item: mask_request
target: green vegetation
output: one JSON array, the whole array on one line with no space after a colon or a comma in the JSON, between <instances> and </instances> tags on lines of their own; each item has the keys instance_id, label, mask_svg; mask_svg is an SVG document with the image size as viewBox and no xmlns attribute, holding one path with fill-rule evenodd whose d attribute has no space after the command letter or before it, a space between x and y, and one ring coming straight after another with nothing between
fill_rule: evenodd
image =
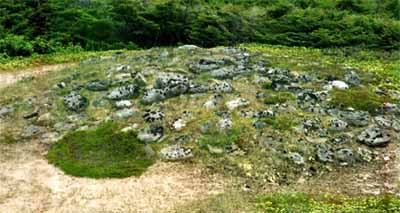
<instances>
[{"instance_id":1,"label":"green vegetation","mask_svg":"<svg viewBox=\"0 0 400 213\"><path fill-rule=\"evenodd\" d=\"M59 167L68 174L81 177L102 178L108 177L115 178L121 178L131 176L137 176L143 173L147 168L153 164L153 160L147 157L144 149L144 145L138 141L134 132L122 133L118 131L118 127L115 123L107 122L99 125L95 130L77 131L69 133L62 139L52 146L47 155L49 162Z\"/></svg>"},{"instance_id":2,"label":"green vegetation","mask_svg":"<svg viewBox=\"0 0 400 213\"><path fill-rule=\"evenodd\" d=\"M295 98L293 94L289 92L271 92L267 94L264 100L265 105L266 104L270 104L272 105L277 104L281 104L291 100L295 100Z\"/></svg>"},{"instance_id":3,"label":"green vegetation","mask_svg":"<svg viewBox=\"0 0 400 213\"><path fill-rule=\"evenodd\" d=\"M400 4L398 0L275 0L271 1L255 0L236 0L214 1L184 0L160 0L156 1L140 0L73 0L69 1L57 0L12 0L14 1L0 1L0 58L20 56L28 56L34 53L43 54L58 52L65 48L82 48L86 50L133 49L141 47L165 46L190 43L206 47L221 45L231 45L236 43L251 42L292 46L332 47L357 46L381 49L400 49L400 14L399 16Z\"/></svg>"},{"instance_id":4,"label":"green vegetation","mask_svg":"<svg viewBox=\"0 0 400 213\"><path fill-rule=\"evenodd\" d=\"M256 205L259 211L268 212L285 212L289 213L298 212L323 212L325 213L342 212L396 212L400 211L400 199L397 197L388 195L369 197L350 197L326 195L321 195L315 196L298 193L277 193L259 197Z\"/></svg>"},{"instance_id":5,"label":"green vegetation","mask_svg":"<svg viewBox=\"0 0 400 213\"><path fill-rule=\"evenodd\" d=\"M371 113L374 113L381 108L385 102L391 102L390 98L384 95L380 95L376 94L372 88L368 87L362 87L360 88L351 88L347 90L339 90L337 89L333 90L331 104L334 106L340 106L344 108L351 107L355 109L360 110L367 111Z\"/></svg>"}]
</instances>

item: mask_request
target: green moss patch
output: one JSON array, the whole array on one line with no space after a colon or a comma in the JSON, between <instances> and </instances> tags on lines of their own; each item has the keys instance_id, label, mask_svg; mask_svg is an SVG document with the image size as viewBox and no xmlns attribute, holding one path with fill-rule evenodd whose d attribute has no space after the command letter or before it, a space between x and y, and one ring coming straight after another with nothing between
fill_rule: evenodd
<instances>
[{"instance_id":1,"label":"green moss patch","mask_svg":"<svg viewBox=\"0 0 400 213\"><path fill-rule=\"evenodd\" d=\"M400 199L393 196L388 195L372 197L350 197L327 195L321 195L315 196L298 193L278 193L269 195L261 196L257 201L257 208L265 212L324 212L328 213L339 212L400 212Z\"/></svg>"},{"instance_id":2,"label":"green moss patch","mask_svg":"<svg viewBox=\"0 0 400 213\"><path fill-rule=\"evenodd\" d=\"M344 108L351 107L358 110L369 111L367 112L373 113L377 110L381 108L385 102L390 102L391 100L389 96L379 95L374 92L372 88L368 87L363 87L361 88L353 88L346 90L338 90L336 89L332 91L332 97L331 104L334 106L340 106Z\"/></svg>"},{"instance_id":3,"label":"green moss patch","mask_svg":"<svg viewBox=\"0 0 400 213\"><path fill-rule=\"evenodd\" d=\"M120 178L132 176L138 176L144 172L147 168L153 164L154 160L147 157L144 149L144 145L138 141L134 132L123 133L118 131L118 126L110 121L99 125L96 129L84 131L77 131L69 133L62 139L52 146L47 156L50 163L55 165L60 168L66 173L74 176L96 178Z\"/></svg>"}]
</instances>

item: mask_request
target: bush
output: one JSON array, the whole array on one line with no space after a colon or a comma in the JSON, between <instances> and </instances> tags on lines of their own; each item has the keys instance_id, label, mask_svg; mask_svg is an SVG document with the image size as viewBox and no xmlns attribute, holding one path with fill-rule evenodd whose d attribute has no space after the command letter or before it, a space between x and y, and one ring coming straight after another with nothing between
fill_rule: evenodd
<instances>
[{"instance_id":1,"label":"bush","mask_svg":"<svg viewBox=\"0 0 400 213\"><path fill-rule=\"evenodd\" d=\"M20 36L8 34L4 38L0 40L0 53L2 53L12 57L17 56L29 56L34 52L34 48L32 44L28 41L26 40L24 36Z\"/></svg>"},{"instance_id":2,"label":"bush","mask_svg":"<svg viewBox=\"0 0 400 213\"><path fill-rule=\"evenodd\" d=\"M120 178L141 175L147 168L153 164L154 160L147 157L146 153L144 150L144 145L140 143L133 132L125 133L118 132L118 126L114 123L108 122L99 125L96 129L85 131L76 131L68 134L62 139L52 146L47 155L49 162L60 168L67 174L80 177L101 178Z\"/></svg>"}]
</instances>

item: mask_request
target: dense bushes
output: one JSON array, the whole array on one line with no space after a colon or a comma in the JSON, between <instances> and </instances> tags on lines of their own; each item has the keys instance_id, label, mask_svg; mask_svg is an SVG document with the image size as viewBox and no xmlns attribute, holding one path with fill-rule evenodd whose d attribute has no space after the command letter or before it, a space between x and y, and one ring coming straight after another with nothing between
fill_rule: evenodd
<instances>
[{"instance_id":1,"label":"dense bushes","mask_svg":"<svg viewBox=\"0 0 400 213\"><path fill-rule=\"evenodd\" d=\"M160 46L190 43L207 47L219 45L228 45L241 42L254 42L295 46L330 47L357 46L384 49L400 49L400 2L396 0L277 0L270 1L256 0L227 0L223 1L211 0L206 1L194 0L159 1L137 0L74 0L70 1L52 0L13 0L15 1L0 1L0 53L10 56L25 56L34 53L42 54L56 51L55 45L64 45L71 44L79 45L88 50L98 50Z\"/></svg>"}]
</instances>

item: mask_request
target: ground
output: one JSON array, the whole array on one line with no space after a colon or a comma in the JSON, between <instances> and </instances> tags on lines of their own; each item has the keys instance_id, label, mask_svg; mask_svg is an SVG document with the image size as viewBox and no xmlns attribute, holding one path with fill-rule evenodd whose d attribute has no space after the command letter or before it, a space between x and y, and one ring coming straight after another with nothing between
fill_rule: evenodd
<instances>
[{"instance_id":1,"label":"ground","mask_svg":"<svg viewBox=\"0 0 400 213\"><path fill-rule=\"evenodd\" d=\"M288 184L271 180L261 186L257 179L256 173L270 170L251 170L245 175L236 175L222 172L220 167L239 166L245 171L249 164L254 164L258 159L251 159L250 163L235 162L229 157L200 163L196 160L181 162L170 162L158 161L141 176L118 179L101 179L79 178L66 175L58 168L48 163L45 157L50 145L42 142L40 138L24 139L16 143L0 143L0 212L76 212L190 212L194 211L205 212L242 212L255 211L258 196L279 193L289 193L302 192L310 194L323 194L351 196L361 196L391 194L398 195L399 191L400 175L399 150L397 140L386 147L377 149L379 153L376 163L361 163L354 167L323 168L322 172L312 177L298 175ZM336 70L338 64L352 66L368 73L380 74L396 81L396 64L392 58L384 59L360 52L358 57L330 57L333 53L323 53L316 50L308 50L299 48L263 47L266 53L274 65L287 67L295 71L304 71L317 72L318 69ZM9 94L26 96L37 95L46 90L65 77L77 67L77 63L65 63L0 73L0 89L4 88L4 98L0 100L1 105L14 98ZM201 97L193 101L183 98L164 101L166 106L170 110L165 117L173 117L184 109L192 109L207 100ZM252 107L258 109L264 106L255 103L254 91L260 88L247 81L234 82L234 87L243 89L239 97L249 100ZM12 123L1 119L0 130L3 135L18 134L26 122L16 116ZM198 129L191 128L197 123L209 119L210 113L201 111L198 114L206 117L201 120L193 120L188 123L189 128L182 132L190 134ZM89 111L97 117L104 118L104 112ZM247 45L246 47L255 51L263 48L256 45ZM23 106L18 112L18 116L30 111ZM316 57L319 62L309 63ZM231 100L236 95L226 95ZM28 76L34 76L34 80L29 80ZM255 178L248 178L248 173ZM218 162L219 166L211 165ZM85 70L90 72L92 67ZM240 127L247 128L247 124Z\"/></svg>"}]
</instances>

